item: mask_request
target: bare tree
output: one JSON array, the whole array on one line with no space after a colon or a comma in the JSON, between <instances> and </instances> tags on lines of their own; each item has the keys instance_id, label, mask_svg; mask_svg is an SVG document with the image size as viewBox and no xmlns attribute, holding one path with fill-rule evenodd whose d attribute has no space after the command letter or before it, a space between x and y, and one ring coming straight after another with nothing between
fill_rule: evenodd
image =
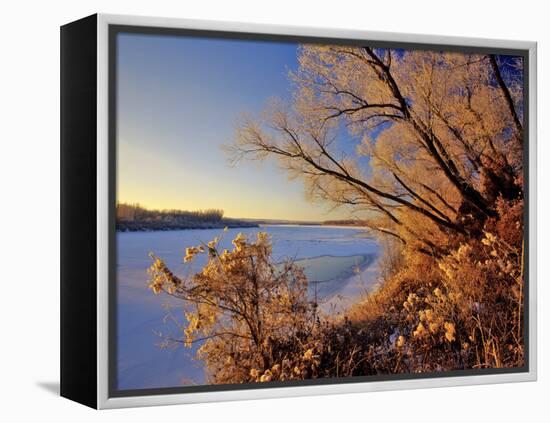
<instances>
[{"instance_id":1,"label":"bare tree","mask_svg":"<svg viewBox=\"0 0 550 423\"><path fill-rule=\"evenodd\" d=\"M509 75L507 84L494 56L472 55L423 51L408 52L365 47L323 46L306 45L300 48L298 71L291 75L295 88L294 103L289 105L273 99L259 117L244 116L237 129L235 143L228 148L234 161L244 158L261 159L272 157L292 176L304 179L310 198L331 203L339 207L348 207L363 218L372 229L430 254L440 254L445 248L445 240L478 235L485 220L496 216L494 205L497 197L516 198L522 196L521 163L522 136L520 71ZM360 139L353 155L344 143ZM370 159L370 166L361 165L361 156ZM351 137L341 137L342 127L346 127Z\"/></svg>"}]
</instances>

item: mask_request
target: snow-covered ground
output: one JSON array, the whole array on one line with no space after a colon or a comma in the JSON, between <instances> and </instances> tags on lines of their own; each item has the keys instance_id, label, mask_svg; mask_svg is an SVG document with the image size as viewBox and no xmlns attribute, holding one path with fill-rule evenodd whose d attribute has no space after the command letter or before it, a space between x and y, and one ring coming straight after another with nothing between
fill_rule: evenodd
<instances>
[{"instance_id":1,"label":"snow-covered ground","mask_svg":"<svg viewBox=\"0 0 550 423\"><path fill-rule=\"evenodd\" d=\"M175 334L175 325L166 319L168 307L178 307L178 303L164 295L154 295L147 287L147 269L151 263L148 253L153 252L164 260L170 268L178 274L199 270L205 263L206 257L200 256L190 264L183 264L183 258L186 247L209 241L223 233L219 229L206 230L185 230L177 231L117 233L117 316L118 338L117 383L119 389L134 389L168 387L205 383L201 363L193 359L195 350L182 347L171 349L162 349L158 347L160 339L157 333ZM255 228L231 229L223 235L220 248L231 248L231 240L240 232L252 236L259 231L266 231L272 235L274 260L279 261L291 258L304 268L309 281L317 281L315 289L311 284L310 295L318 294L324 312L340 312L358 297L376 286L378 273L378 245L358 228L314 226L274 226ZM181 309L174 308L172 312L181 318Z\"/></svg>"}]
</instances>

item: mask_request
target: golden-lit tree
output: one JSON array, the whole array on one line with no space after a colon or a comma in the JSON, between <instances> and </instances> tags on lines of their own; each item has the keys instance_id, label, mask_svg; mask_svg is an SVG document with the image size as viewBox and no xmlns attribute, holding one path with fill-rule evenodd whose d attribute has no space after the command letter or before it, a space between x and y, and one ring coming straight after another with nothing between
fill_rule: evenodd
<instances>
[{"instance_id":1,"label":"golden-lit tree","mask_svg":"<svg viewBox=\"0 0 550 423\"><path fill-rule=\"evenodd\" d=\"M496 57L489 55L411 51L357 47L305 45L300 49L298 70L291 75L295 85L294 103L289 105L273 99L260 117L244 117L237 130L236 143L228 147L234 161L243 158L264 159L271 156L294 177L303 178L311 198L350 208L373 229L427 254L440 255L448 251L449 242L479 235L486 219L496 217L495 202L500 196L509 201L522 197L522 151L523 147L521 61L507 63L520 69L503 75ZM351 155L339 136L343 126L361 141ZM368 168L359 163L362 156L371 160Z\"/></svg>"}]
</instances>

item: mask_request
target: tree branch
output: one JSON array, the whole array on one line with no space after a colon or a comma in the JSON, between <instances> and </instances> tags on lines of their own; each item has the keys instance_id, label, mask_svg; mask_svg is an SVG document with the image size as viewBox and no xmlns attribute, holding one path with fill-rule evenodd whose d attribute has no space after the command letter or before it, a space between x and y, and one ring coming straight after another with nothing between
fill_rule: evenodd
<instances>
[{"instance_id":1,"label":"tree branch","mask_svg":"<svg viewBox=\"0 0 550 423\"><path fill-rule=\"evenodd\" d=\"M518 117L512 97L510 92L501 74L495 55L489 55L489 60L494 74L497 82L503 94L514 123L517 133L518 141L523 142L523 130L522 125Z\"/></svg>"}]
</instances>

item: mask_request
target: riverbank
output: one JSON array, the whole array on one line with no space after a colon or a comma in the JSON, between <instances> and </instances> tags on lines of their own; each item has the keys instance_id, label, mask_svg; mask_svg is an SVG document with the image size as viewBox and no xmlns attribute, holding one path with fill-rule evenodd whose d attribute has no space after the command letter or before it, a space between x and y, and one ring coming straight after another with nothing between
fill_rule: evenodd
<instances>
[{"instance_id":1,"label":"riverbank","mask_svg":"<svg viewBox=\"0 0 550 423\"><path fill-rule=\"evenodd\" d=\"M213 222L192 221L186 222L145 221L140 222L132 221L116 221L116 232L141 232L164 231L196 229L223 229L227 227L231 229L236 228L255 228L259 226L257 223L238 220L222 219L221 221Z\"/></svg>"}]
</instances>

